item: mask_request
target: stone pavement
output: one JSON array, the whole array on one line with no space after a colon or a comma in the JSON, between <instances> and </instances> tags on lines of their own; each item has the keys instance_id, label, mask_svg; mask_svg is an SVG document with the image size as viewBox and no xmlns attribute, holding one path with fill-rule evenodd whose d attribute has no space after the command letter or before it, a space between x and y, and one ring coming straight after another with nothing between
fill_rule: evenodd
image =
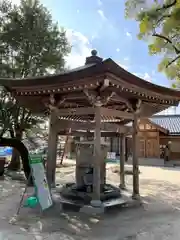
<instances>
[{"instance_id":1,"label":"stone pavement","mask_svg":"<svg viewBox=\"0 0 180 240\"><path fill-rule=\"evenodd\" d=\"M111 240L171 240L180 239L180 233L179 229L180 223L180 169L171 169L142 167L140 177L141 192L145 203L143 207L131 209L115 209L101 216L89 216L75 212L68 211L63 213L58 204L51 210L44 214L40 214L39 209L33 209L23 208L18 219L13 225L8 222L16 212L17 207L24 184L8 180L0 181L0 240L22 240L20 239L55 240L59 239L66 240ZM73 176L71 170L66 169L67 174L62 170L57 177L64 182L65 178L72 180ZM119 184L119 176L108 169L107 174L108 180L115 183ZM127 187L130 187L132 182L132 176L126 176Z\"/></svg>"}]
</instances>

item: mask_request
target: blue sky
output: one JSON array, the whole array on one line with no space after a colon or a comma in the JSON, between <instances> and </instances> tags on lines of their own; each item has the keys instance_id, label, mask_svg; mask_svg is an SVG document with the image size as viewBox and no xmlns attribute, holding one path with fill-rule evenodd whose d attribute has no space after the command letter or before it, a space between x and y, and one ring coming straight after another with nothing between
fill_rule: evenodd
<instances>
[{"instance_id":1,"label":"blue sky","mask_svg":"<svg viewBox=\"0 0 180 240\"><path fill-rule=\"evenodd\" d=\"M83 56L80 62L80 56L78 56L79 63L82 63L87 53L89 56L90 49L94 48L98 50L98 53L101 57L106 58L110 57L126 68L129 71L138 75L146 80L149 80L157 84L168 86L170 83L162 73L158 73L157 69L157 65L159 61L158 57L153 56L149 56L148 51L147 43L137 39L138 27L137 23L134 21L125 19L124 14L124 1L120 0L93 0L89 1L81 0L42 0L42 3L46 5L53 15L54 20L58 21L60 26L63 26L70 31L74 31L73 33L69 32L69 38L73 46L72 54ZM72 56L69 61L71 66L76 66L78 62L75 59L73 64Z\"/></svg>"},{"instance_id":2,"label":"blue sky","mask_svg":"<svg viewBox=\"0 0 180 240\"><path fill-rule=\"evenodd\" d=\"M157 68L159 57L155 56L149 56L147 43L137 39L138 29L138 24L134 21L125 19L124 14L124 4L125 0L93 0L89 1L81 0L40 0L50 11L53 17L54 21L58 21L59 25L66 29L68 38L72 46L72 51L70 55L67 59L67 63L69 67L73 68L84 64L86 56L89 56L92 49L96 49L100 57L106 58L110 57L123 67L134 74L146 80L160 85L167 86L171 85L170 81L162 73L158 73ZM20 0L14 0L15 3Z\"/></svg>"}]
</instances>

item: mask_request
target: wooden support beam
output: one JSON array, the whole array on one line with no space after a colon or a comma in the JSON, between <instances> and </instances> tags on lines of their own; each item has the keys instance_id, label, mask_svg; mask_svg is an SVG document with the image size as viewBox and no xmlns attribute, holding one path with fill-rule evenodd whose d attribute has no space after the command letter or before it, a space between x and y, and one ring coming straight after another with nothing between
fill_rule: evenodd
<instances>
[{"instance_id":1,"label":"wooden support beam","mask_svg":"<svg viewBox=\"0 0 180 240\"><path fill-rule=\"evenodd\" d=\"M120 136L120 187L121 189L125 189L125 167L124 169L125 161L125 150L126 152L125 145L125 136L126 135L122 134Z\"/></svg>"},{"instance_id":2,"label":"wooden support beam","mask_svg":"<svg viewBox=\"0 0 180 240\"><path fill-rule=\"evenodd\" d=\"M134 116L133 113L126 112L118 110L107 108L102 107L101 110L101 115L104 116L116 117L124 119L128 119L133 120Z\"/></svg>"},{"instance_id":3,"label":"wooden support beam","mask_svg":"<svg viewBox=\"0 0 180 240\"><path fill-rule=\"evenodd\" d=\"M76 115L76 116L87 115L93 115L94 113L94 108L92 107L88 107L72 108L68 108L58 109L57 107L51 106L50 105L51 110L54 110L56 112L57 116L63 116L61 117Z\"/></svg>"},{"instance_id":4,"label":"wooden support beam","mask_svg":"<svg viewBox=\"0 0 180 240\"><path fill-rule=\"evenodd\" d=\"M73 130L71 131L80 130L94 130L95 128L95 123L91 123L85 122L87 123L81 122L72 121L64 120L59 120L55 126L58 132L59 131L65 130L70 128ZM120 125L113 123L109 123L101 122L101 129L102 131L122 133L132 133L132 127Z\"/></svg>"},{"instance_id":5,"label":"wooden support beam","mask_svg":"<svg viewBox=\"0 0 180 240\"><path fill-rule=\"evenodd\" d=\"M57 132L59 133L58 134L63 136L67 135L71 136L84 137L82 136L86 137L90 137L94 136L94 132L90 131L92 132L88 131L72 131L69 135L66 130L61 130ZM109 132L105 131L107 132L101 132L101 137L119 137L120 135L120 133L114 132Z\"/></svg>"}]
</instances>

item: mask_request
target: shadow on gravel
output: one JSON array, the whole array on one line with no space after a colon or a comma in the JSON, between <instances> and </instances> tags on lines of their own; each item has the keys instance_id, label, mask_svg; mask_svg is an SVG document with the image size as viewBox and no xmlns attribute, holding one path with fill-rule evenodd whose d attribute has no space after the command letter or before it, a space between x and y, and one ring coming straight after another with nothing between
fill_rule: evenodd
<instances>
[{"instance_id":1,"label":"shadow on gravel","mask_svg":"<svg viewBox=\"0 0 180 240\"><path fill-rule=\"evenodd\" d=\"M113 239L122 240L135 239L141 232L145 232L158 226L173 221L175 219L180 217L179 209L180 205L180 186L177 184L172 184L167 181L160 181L152 179L140 179L140 188L143 194L142 199L144 203L143 206L134 208L115 208L100 216L91 216L70 210L62 211L60 207L60 204L56 203L53 208L42 214L39 209L35 209L23 208L20 213L20 215L16 224L22 231L30 233L37 237L44 234L54 234L59 236L62 235L66 239L72 240L79 239L98 239Z\"/></svg>"},{"instance_id":2,"label":"shadow on gravel","mask_svg":"<svg viewBox=\"0 0 180 240\"><path fill-rule=\"evenodd\" d=\"M135 239L139 231L147 231L148 228L152 228L159 224L162 224L173 219L175 215L179 216L180 215L176 207L180 205L180 189L177 189L177 186L165 181L147 180L141 180L141 186L147 190L142 198L144 202L143 206L134 208L115 208L100 216L91 216L74 211L70 211L62 212L58 203L51 209L41 215L38 210L26 209L22 209L18 224L19 225L28 231L33 231L37 233L64 233L68 239L82 239L88 236L98 238L106 238L110 239L114 236L119 236L119 240L124 239Z\"/></svg>"}]
</instances>

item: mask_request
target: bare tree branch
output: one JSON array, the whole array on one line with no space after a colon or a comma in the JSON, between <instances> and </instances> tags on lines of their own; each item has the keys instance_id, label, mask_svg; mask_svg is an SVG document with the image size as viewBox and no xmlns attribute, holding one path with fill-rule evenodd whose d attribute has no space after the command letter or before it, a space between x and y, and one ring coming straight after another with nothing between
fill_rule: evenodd
<instances>
[{"instance_id":1,"label":"bare tree branch","mask_svg":"<svg viewBox=\"0 0 180 240\"><path fill-rule=\"evenodd\" d=\"M171 16L171 14L167 14L169 15L164 15L159 18L156 23L156 26L166 18L170 18Z\"/></svg>"},{"instance_id":2,"label":"bare tree branch","mask_svg":"<svg viewBox=\"0 0 180 240\"><path fill-rule=\"evenodd\" d=\"M180 58L180 55L179 55L171 61L166 65L166 69L167 68L176 61Z\"/></svg>"},{"instance_id":3,"label":"bare tree branch","mask_svg":"<svg viewBox=\"0 0 180 240\"><path fill-rule=\"evenodd\" d=\"M175 0L171 3L167 4L163 4L161 8L157 8L156 12L157 11L166 10L169 8L173 7L175 4L176 6L177 0Z\"/></svg>"},{"instance_id":4,"label":"bare tree branch","mask_svg":"<svg viewBox=\"0 0 180 240\"><path fill-rule=\"evenodd\" d=\"M157 37L163 39L169 43L171 44L174 49L176 54L180 54L180 49L177 48L170 39L160 34L155 33L151 36Z\"/></svg>"}]
</instances>

